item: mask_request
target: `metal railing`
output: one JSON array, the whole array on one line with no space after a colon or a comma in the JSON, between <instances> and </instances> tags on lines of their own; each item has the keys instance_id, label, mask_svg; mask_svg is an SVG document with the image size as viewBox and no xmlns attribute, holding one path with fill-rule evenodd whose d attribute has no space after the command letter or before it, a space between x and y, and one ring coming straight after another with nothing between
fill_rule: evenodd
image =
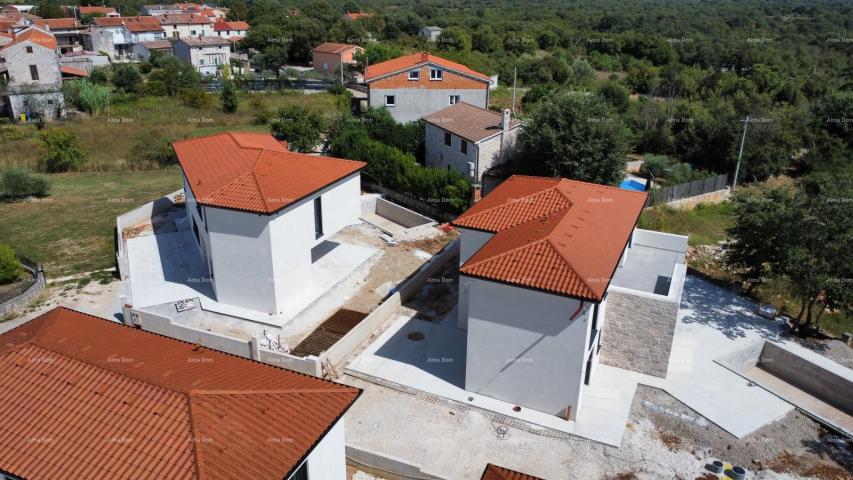
<instances>
[{"instance_id":1,"label":"metal railing","mask_svg":"<svg viewBox=\"0 0 853 480\"><path fill-rule=\"evenodd\" d=\"M674 185L666 186L650 191L645 206L648 207L717 191L724 189L728 183L728 174L710 176L706 178Z\"/></svg>"}]
</instances>

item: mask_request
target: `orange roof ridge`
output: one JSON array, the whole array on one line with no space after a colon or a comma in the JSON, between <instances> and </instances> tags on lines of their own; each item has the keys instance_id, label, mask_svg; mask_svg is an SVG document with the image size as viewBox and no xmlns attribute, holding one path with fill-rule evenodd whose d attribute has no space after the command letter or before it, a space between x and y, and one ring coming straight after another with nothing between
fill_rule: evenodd
<instances>
[{"instance_id":1,"label":"orange roof ridge","mask_svg":"<svg viewBox=\"0 0 853 480\"><path fill-rule=\"evenodd\" d=\"M331 389L313 388L309 389L301 388L296 388L292 389L260 389L238 390L210 390L202 389L189 391L189 395L281 395L304 394L314 394L343 393L338 389Z\"/></svg>"},{"instance_id":2,"label":"orange roof ridge","mask_svg":"<svg viewBox=\"0 0 853 480\"><path fill-rule=\"evenodd\" d=\"M523 196L514 198L503 204L492 206L472 214L470 218L475 218L502 208L525 201L529 201L530 197L536 196L548 191L554 191L560 194L569 204L569 206L565 208L570 208L572 204L570 199L561 191L555 186L538 191L532 192ZM534 217L524 220L509 228L520 225L524 223L542 218L542 217L556 213L557 212L551 212L549 213L544 213Z\"/></svg>"}]
</instances>

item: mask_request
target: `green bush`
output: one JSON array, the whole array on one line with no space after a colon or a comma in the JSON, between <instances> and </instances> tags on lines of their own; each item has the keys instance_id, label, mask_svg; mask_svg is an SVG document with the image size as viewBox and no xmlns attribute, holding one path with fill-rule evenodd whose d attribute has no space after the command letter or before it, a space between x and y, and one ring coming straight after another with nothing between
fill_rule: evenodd
<instances>
[{"instance_id":1,"label":"green bush","mask_svg":"<svg viewBox=\"0 0 853 480\"><path fill-rule=\"evenodd\" d=\"M63 172L79 168L86 161L86 153L77 145L77 140L74 134L62 128L55 128L44 131L39 135L42 143L39 159L46 171L51 172Z\"/></svg>"},{"instance_id":2,"label":"green bush","mask_svg":"<svg viewBox=\"0 0 853 480\"><path fill-rule=\"evenodd\" d=\"M186 88L180 92L179 99L183 106L198 109L209 109L213 107L213 98L206 92L197 88Z\"/></svg>"},{"instance_id":3,"label":"green bush","mask_svg":"<svg viewBox=\"0 0 853 480\"><path fill-rule=\"evenodd\" d=\"M141 73L133 65L127 64L121 64L115 67L112 83L115 87L126 92L137 93L143 91L143 79Z\"/></svg>"},{"instance_id":4,"label":"green bush","mask_svg":"<svg viewBox=\"0 0 853 480\"><path fill-rule=\"evenodd\" d=\"M276 137L285 139L291 148L297 151L304 152L314 151L315 147L321 142L323 133L328 126L325 118L315 111L302 106L294 105L289 105L281 108L270 124L271 131Z\"/></svg>"},{"instance_id":5,"label":"green bush","mask_svg":"<svg viewBox=\"0 0 853 480\"><path fill-rule=\"evenodd\" d=\"M348 124L331 143L331 155L368 162L365 171L367 178L386 187L421 201L443 211L457 213L463 212L469 202L472 187L469 180L454 170L426 168L417 163L414 156L376 140L371 139L364 127L353 122Z\"/></svg>"},{"instance_id":6,"label":"green bush","mask_svg":"<svg viewBox=\"0 0 853 480\"><path fill-rule=\"evenodd\" d=\"M256 125L264 125L269 124L273 116L274 112L268 108L263 95L264 94L250 94L249 104L250 112L252 112L254 117L253 122Z\"/></svg>"},{"instance_id":7,"label":"green bush","mask_svg":"<svg viewBox=\"0 0 853 480\"><path fill-rule=\"evenodd\" d=\"M18 279L24 271L14 252L9 246L0 243L0 284L10 283Z\"/></svg>"},{"instance_id":8,"label":"green bush","mask_svg":"<svg viewBox=\"0 0 853 480\"><path fill-rule=\"evenodd\" d=\"M110 67L97 67L93 68L89 74L88 80L93 83L99 85L106 85L110 83Z\"/></svg>"},{"instance_id":9,"label":"green bush","mask_svg":"<svg viewBox=\"0 0 853 480\"><path fill-rule=\"evenodd\" d=\"M66 82L63 86L66 101L78 109L95 116L105 111L109 108L110 98L110 93L108 88L93 83L87 80L75 80L77 81Z\"/></svg>"},{"instance_id":10,"label":"green bush","mask_svg":"<svg viewBox=\"0 0 853 480\"><path fill-rule=\"evenodd\" d=\"M236 112L239 104L238 93L235 83L230 79L225 79L223 82L223 88L221 96L221 103L223 112L228 113L232 113Z\"/></svg>"},{"instance_id":11,"label":"green bush","mask_svg":"<svg viewBox=\"0 0 853 480\"><path fill-rule=\"evenodd\" d=\"M129 167L134 170L148 169L160 166L172 165L177 163L177 157L171 146L173 139L162 130L154 128L149 128L138 133L129 152L127 162Z\"/></svg>"},{"instance_id":12,"label":"green bush","mask_svg":"<svg viewBox=\"0 0 853 480\"><path fill-rule=\"evenodd\" d=\"M0 173L0 197L4 198L13 199L32 197L44 197L49 194L50 186L46 178L33 174L23 167L8 167Z\"/></svg>"}]
</instances>

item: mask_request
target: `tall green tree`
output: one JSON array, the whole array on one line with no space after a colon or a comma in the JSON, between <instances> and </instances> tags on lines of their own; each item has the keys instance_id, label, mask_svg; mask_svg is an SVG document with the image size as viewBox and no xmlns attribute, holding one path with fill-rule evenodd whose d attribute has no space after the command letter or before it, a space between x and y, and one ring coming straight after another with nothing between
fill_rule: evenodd
<instances>
[{"instance_id":1,"label":"tall green tree","mask_svg":"<svg viewBox=\"0 0 853 480\"><path fill-rule=\"evenodd\" d=\"M520 150L517 159L518 167L531 174L563 177L603 184L613 184L621 179L628 150L628 130L613 107L598 96L567 92L556 95L546 102L539 102L530 117L525 122L525 127L519 137Z\"/></svg>"}]
</instances>

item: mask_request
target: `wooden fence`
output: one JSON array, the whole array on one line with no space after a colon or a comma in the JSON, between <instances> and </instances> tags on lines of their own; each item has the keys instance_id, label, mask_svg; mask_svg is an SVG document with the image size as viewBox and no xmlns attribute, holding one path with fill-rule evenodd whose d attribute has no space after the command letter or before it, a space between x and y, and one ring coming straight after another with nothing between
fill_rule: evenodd
<instances>
[{"instance_id":1,"label":"wooden fence","mask_svg":"<svg viewBox=\"0 0 853 480\"><path fill-rule=\"evenodd\" d=\"M682 199L696 196L724 189L728 181L728 174L723 174L708 177L693 181L674 185L666 186L651 191L646 202L646 207L662 204Z\"/></svg>"}]
</instances>

